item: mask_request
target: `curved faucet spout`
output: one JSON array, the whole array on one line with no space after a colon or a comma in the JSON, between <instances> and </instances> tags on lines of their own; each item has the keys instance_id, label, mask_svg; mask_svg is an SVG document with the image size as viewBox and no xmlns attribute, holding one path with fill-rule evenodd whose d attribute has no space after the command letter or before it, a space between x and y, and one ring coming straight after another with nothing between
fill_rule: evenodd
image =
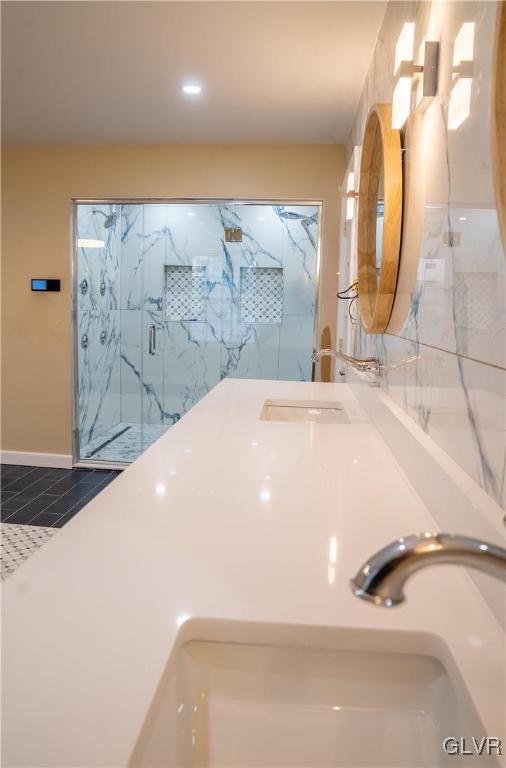
<instances>
[{"instance_id":1,"label":"curved faucet spout","mask_svg":"<svg viewBox=\"0 0 506 768\"><path fill-rule=\"evenodd\" d=\"M358 370L379 371L379 363L377 359L373 357L358 359L345 354L345 353L336 350L328 349L321 349L321 350L314 352L312 356L312 363L319 363L322 357L329 356L337 358L342 360Z\"/></svg>"},{"instance_id":2,"label":"curved faucet spout","mask_svg":"<svg viewBox=\"0 0 506 768\"><path fill-rule=\"evenodd\" d=\"M477 569L506 581L506 550L496 545L463 536L441 533L422 533L401 538L391 543L373 555L361 568L351 582L351 588L356 596L382 606L391 607L404 601L404 585L408 578L415 572L432 564L440 564L453 563Z\"/></svg>"}]
</instances>

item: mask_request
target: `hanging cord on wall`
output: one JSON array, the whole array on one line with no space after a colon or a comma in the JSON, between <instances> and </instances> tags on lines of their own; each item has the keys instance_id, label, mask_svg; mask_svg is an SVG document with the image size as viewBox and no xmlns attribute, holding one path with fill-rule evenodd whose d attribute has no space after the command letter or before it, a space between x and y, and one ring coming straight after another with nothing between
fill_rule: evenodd
<instances>
[{"instance_id":1,"label":"hanging cord on wall","mask_svg":"<svg viewBox=\"0 0 506 768\"><path fill-rule=\"evenodd\" d=\"M352 300L358 296L358 281L354 280L347 289L337 292L337 298L344 300Z\"/></svg>"},{"instance_id":2,"label":"hanging cord on wall","mask_svg":"<svg viewBox=\"0 0 506 768\"><path fill-rule=\"evenodd\" d=\"M348 313L350 320L353 325L357 325L357 320L352 313L352 307L354 303L358 298L358 281L354 280L345 290L337 292L337 298L341 300L346 300L350 302L348 309Z\"/></svg>"},{"instance_id":3,"label":"hanging cord on wall","mask_svg":"<svg viewBox=\"0 0 506 768\"><path fill-rule=\"evenodd\" d=\"M352 307L354 303L357 299L359 295L357 295L352 298L348 307L348 314L352 325L356 325L357 323L357 319L352 313Z\"/></svg>"}]
</instances>

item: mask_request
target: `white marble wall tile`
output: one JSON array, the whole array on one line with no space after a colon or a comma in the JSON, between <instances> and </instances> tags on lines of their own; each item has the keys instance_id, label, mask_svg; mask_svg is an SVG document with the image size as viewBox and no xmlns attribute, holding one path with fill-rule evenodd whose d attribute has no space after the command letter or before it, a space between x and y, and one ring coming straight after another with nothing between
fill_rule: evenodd
<instances>
[{"instance_id":1,"label":"white marble wall tile","mask_svg":"<svg viewBox=\"0 0 506 768\"><path fill-rule=\"evenodd\" d=\"M128 423L140 423L142 418L142 395L143 327L143 312L139 309L121 310L121 339L120 348L121 364L120 368L121 376L121 422Z\"/></svg>"},{"instance_id":2,"label":"white marble wall tile","mask_svg":"<svg viewBox=\"0 0 506 768\"><path fill-rule=\"evenodd\" d=\"M234 254L239 253L240 266L258 266L269 267L282 266L283 221L278 217L275 206L250 204L235 204L219 207L222 225L242 228L242 243L228 243Z\"/></svg>"},{"instance_id":3,"label":"white marble wall tile","mask_svg":"<svg viewBox=\"0 0 506 768\"><path fill-rule=\"evenodd\" d=\"M82 309L78 314L78 395L79 437L80 445L84 445L104 432L120 420L120 373L119 364L120 314L118 310L97 312Z\"/></svg>"},{"instance_id":4,"label":"white marble wall tile","mask_svg":"<svg viewBox=\"0 0 506 768\"><path fill-rule=\"evenodd\" d=\"M225 243L223 240L221 245L222 253L222 264L221 281L222 287L221 292L223 302L230 305L230 309L239 315L240 309L240 266L250 266L243 259L239 244L235 243Z\"/></svg>"},{"instance_id":5,"label":"white marble wall tile","mask_svg":"<svg viewBox=\"0 0 506 768\"><path fill-rule=\"evenodd\" d=\"M222 232L215 214L216 206L199 204L192 205L167 205L167 225L168 229L167 246L167 264L183 264L199 266L205 265L209 259L220 253L220 244Z\"/></svg>"},{"instance_id":6,"label":"white marble wall tile","mask_svg":"<svg viewBox=\"0 0 506 768\"><path fill-rule=\"evenodd\" d=\"M77 247L77 273L79 308L83 310L88 309L95 311L119 308L120 290L120 206L106 205L79 205L77 212L77 233L78 241L84 239L104 242L104 247ZM87 283L85 292L83 281Z\"/></svg>"},{"instance_id":7,"label":"white marble wall tile","mask_svg":"<svg viewBox=\"0 0 506 768\"><path fill-rule=\"evenodd\" d=\"M281 326L277 324L248 324L240 323L235 313L224 320L223 327L223 343L221 347L221 377L267 379L277 379L279 367L280 331Z\"/></svg>"},{"instance_id":8,"label":"white marble wall tile","mask_svg":"<svg viewBox=\"0 0 506 768\"><path fill-rule=\"evenodd\" d=\"M314 315L315 310L316 288L317 260L316 244L307 238L294 238L290 232L286 230L283 241L283 264L285 281L284 294L284 315Z\"/></svg>"},{"instance_id":9,"label":"white marble wall tile","mask_svg":"<svg viewBox=\"0 0 506 768\"><path fill-rule=\"evenodd\" d=\"M398 404L480 485L499 503L504 503L504 472L505 464L504 441L504 393L506 389L506 371L459 356L393 336L383 336L377 347L385 367L382 372L382 385ZM415 361L402 364L415 356Z\"/></svg>"},{"instance_id":10,"label":"white marble wall tile","mask_svg":"<svg viewBox=\"0 0 506 768\"><path fill-rule=\"evenodd\" d=\"M121 237L120 266L121 308L126 310L141 309L142 302L143 272L143 250L144 244L143 240L144 226L144 205L121 205Z\"/></svg>"},{"instance_id":11,"label":"white marble wall tile","mask_svg":"<svg viewBox=\"0 0 506 768\"><path fill-rule=\"evenodd\" d=\"M505 259L498 229L496 211L492 208L483 209L460 207L452 209L449 217L447 206L428 206L426 212L426 221L423 251L418 267L416 285L409 314L401 333L405 337L502 367L506 365ZM448 246L449 220L455 245Z\"/></svg>"},{"instance_id":12,"label":"white marble wall tile","mask_svg":"<svg viewBox=\"0 0 506 768\"><path fill-rule=\"evenodd\" d=\"M142 240L143 244L142 257L142 284L143 308L147 310L163 310L164 264L169 263L166 259L167 251L167 246L170 236L167 226L167 205L145 205Z\"/></svg>"},{"instance_id":13,"label":"white marble wall tile","mask_svg":"<svg viewBox=\"0 0 506 768\"><path fill-rule=\"evenodd\" d=\"M164 415L164 374L165 360L166 326L163 320L163 313L159 311L146 311L142 313L143 318L142 337L142 419L145 424L163 424L165 420ZM149 346L149 326L155 326L155 347L151 355Z\"/></svg>"},{"instance_id":14,"label":"white marble wall tile","mask_svg":"<svg viewBox=\"0 0 506 768\"><path fill-rule=\"evenodd\" d=\"M121 421L129 423L164 424L164 359L165 329L161 312L157 311L126 310L121 313L121 327L122 331L121 342ZM152 356L149 351L149 325L154 325L156 330L156 339L155 352Z\"/></svg>"},{"instance_id":15,"label":"white marble wall tile","mask_svg":"<svg viewBox=\"0 0 506 768\"><path fill-rule=\"evenodd\" d=\"M314 315L316 294L318 227L319 208L315 206L300 206L280 205L273 208L283 227L282 250L282 262L285 273L284 315Z\"/></svg>"},{"instance_id":16,"label":"white marble wall tile","mask_svg":"<svg viewBox=\"0 0 506 768\"><path fill-rule=\"evenodd\" d=\"M285 318L280 330L280 344L278 377L282 380L311 381L312 363L311 358L313 349L314 331L314 316L310 315L297 316L293 315Z\"/></svg>"},{"instance_id":17,"label":"white marble wall tile","mask_svg":"<svg viewBox=\"0 0 506 768\"><path fill-rule=\"evenodd\" d=\"M302 206L280 205L274 207L275 212L282 222L284 226L284 236L287 235L289 240L296 243L308 240L309 239L315 249L317 245L319 220L319 206Z\"/></svg>"},{"instance_id":18,"label":"white marble wall tile","mask_svg":"<svg viewBox=\"0 0 506 768\"><path fill-rule=\"evenodd\" d=\"M505 416L506 370L391 334L368 336L359 329L357 333L356 350L359 355L375 355L382 364L380 386L435 440L499 505L506 506L505 479Z\"/></svg>"},{"instance_id":19,"label":"white marble wall tile","mask_svg":"<svg viewBox=\"0 0 506 768\"><path fill-rule=\"evenodd\" d=\"M130 424L159 425L164 424L164 391L163 387L164 367L164 328L161 311L124 310L121 314L121 422ZM149 431L129 431L128 440L133 459L152 443ZM156 328L156 348L154 356L149 353L149 327L152 323Z\"/></svg>"},{"instance_id":20,"label":"white marble wall tile","mask_svg":"<svg viewBox=\"0 0 506 768\"><path fill-rule=\"evenodd\" d=\"M180 419L194 404L220 381L220 342L214 335L208 324L197 322L164 322L164 420L168 426Z\"/></svg>"},{"instance_id":21,"label":"white marble wall tile","mask_svg":"<svg viewBox=\"0 0 506 768\"><path fill-rule=\"evenodd\" d=\"M77 206L77 306L78 346L77 350L78 370L78 407L79 441L82 446L108 429L119 420L120 411L119 314L120 270L120 206L94 204ZM79 246L79 240L103 241L103 247Z\"/></svg>"}]
</instances>

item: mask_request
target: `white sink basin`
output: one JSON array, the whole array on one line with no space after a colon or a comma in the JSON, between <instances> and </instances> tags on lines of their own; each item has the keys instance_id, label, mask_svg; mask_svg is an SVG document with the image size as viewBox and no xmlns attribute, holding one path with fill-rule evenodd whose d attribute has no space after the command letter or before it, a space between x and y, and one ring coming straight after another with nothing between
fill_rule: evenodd
<instances>
[{"instance_id":1,"label":"white sink basin","mask_svg":"<svg viewBox=\"0 0 506 768\"><path fill-rule=\"evenodd\" d=\"M154 704L130 766L216 766L272 768L369 766L373 768L409 768L469 765L469 759L446 755L441 744L446 736L485 735L466 692L457 695L443 666L434 657L412 654L274 646L196 640L182 646L169 666L167 680ZM480 757L479 766L498 765L492 758Z\"/></svg>"},{"instance_id":2,"label":"white sink basin","mask_svg":"<svg viewBox=\"0 0 506 768\"><path fill-rule=\"evenodd\" d=\"M260 420L277 421L314 422L349 423L350 421L341 403L334 401L274 400L269 399L265 401L260 415Z\"/></svg>"}]
</instances>

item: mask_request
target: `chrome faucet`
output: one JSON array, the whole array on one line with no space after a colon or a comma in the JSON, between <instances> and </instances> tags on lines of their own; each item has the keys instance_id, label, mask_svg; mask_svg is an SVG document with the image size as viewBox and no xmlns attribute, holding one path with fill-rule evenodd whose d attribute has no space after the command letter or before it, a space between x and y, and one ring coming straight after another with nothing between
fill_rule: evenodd
<instances>
[{"instance_id":1,"label":"chrome faucet","mask_svg":"<svg viewBox=\"0 0 506 768\"><path fill-rule=\"evenodd\" d=\"M356 596L381 606L391 607L404 601L405 597L403 592L404 584L413 573L432 564L442 564L451 563L473 568L479 570L506 581L506 550L496 545L459 535L426 532L419 535L412 535L398 539L377 552L362 566L351 583L352 590Z\"/></svg>"},{"instance_id":2,"label":"chrome faucet","mask_svg":"<svg viewBox=\"0 0 506 768\"><path fill-rule=\"evenodd\" d=\"M322 357L329 356L337 358L342 360L358 370L375 371L375 372L379 371L379 361L373 357L361 359L357 359L337 350L327 349L322 349L313 353L312 358L312 363L319 363Z\"/></svg>"}]
</instances>

